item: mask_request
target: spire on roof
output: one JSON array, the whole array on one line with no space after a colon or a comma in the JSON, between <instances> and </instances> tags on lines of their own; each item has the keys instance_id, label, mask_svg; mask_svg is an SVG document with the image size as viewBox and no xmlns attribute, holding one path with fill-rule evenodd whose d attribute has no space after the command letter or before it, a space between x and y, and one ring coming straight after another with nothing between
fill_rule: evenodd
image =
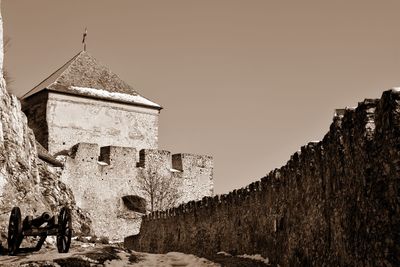
<instances>
[{"instance_id":1,"label":"spire on roof","mask_svg":"<svg viewBox=\"0 0 400 267\"><path fill-rule=\"evenodd\" d=\"M113 100L119 102L129 103L149 106L154 108L161 109L161 106L139 95L132 87L111 71L105 66L101 64L86 51L82 51L75 56L38 85L23 96L22 98L25 99L43 90L53 91L70 94L88 96L96 98L107 99Z\"/></svg>"},{"instance_id":2,"label":"spire on roof","mask_svg":"<svg viewBox=\"0 0 400 267\"><path fill-rule=\"evenodd\" d=\"M87 27L85 27L85 32L83 34L83 38L82 42L83 46L83 51L86 51L86 43L87 31Z\"/></svg>"}]
</instances>

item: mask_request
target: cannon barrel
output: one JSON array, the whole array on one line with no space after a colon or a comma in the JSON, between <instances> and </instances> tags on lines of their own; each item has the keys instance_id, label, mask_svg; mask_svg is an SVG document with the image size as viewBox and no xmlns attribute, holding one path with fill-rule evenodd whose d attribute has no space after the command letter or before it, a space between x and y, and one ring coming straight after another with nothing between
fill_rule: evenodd
<instances>
[{"instance_id":1,"label":"cannon barrel","mask_svg":"<svg viewBox=\"0 0 400 267\"><path fill-rule=\"evenodd\" d=\"M39 227L46 222L49 222L52 218L51 214L47 212L44 212L42 215L34 219L32 219L31 224L32 225L36 227Z\"/></svg>"}]
</instances>

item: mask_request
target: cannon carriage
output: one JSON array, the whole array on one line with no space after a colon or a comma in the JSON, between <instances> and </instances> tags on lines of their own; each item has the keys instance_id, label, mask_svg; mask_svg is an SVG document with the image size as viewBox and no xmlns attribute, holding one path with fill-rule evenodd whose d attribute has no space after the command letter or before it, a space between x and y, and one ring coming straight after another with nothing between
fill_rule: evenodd
<instances>
[{"instance_id":1,"label":"cannon carriage","mask_svg":"<svg viewBox=\"0 0 400 267\"><path fill-rule=\"evenodd\" d=\"M56 236L58 252L61 253L67 253L71 244L72 230L71 210L63 206L58 216L52 216L49 212L44 212L41 216L34 218L31 216L26 216L22 222L21 212L19 207L14 207L11 212L9 221L8 234L8 251L9 255L15 255L20 252L31 252L40 250L48 235L49 236ZM39 237L38 242L35 247L24 248L20 248L23 238L28 236Z\"/></svg>"}]
</instances>

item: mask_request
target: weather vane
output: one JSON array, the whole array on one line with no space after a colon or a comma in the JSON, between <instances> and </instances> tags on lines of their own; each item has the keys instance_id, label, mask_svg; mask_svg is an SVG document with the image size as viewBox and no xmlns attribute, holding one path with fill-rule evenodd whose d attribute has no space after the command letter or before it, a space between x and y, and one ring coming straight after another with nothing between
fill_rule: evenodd
<instances>
[{"instance_id":1,"label":"weather vane","mask_svg":"<svg viewBox=\"0 0 400 267\"><path fill-rule=\"evenodd\" d=\"M87 31L87 27L85 27L85 32L83 34L83 38L82 42L83 46L83 50L86 51L86 41Z\"/></svg>"}]
</instances>

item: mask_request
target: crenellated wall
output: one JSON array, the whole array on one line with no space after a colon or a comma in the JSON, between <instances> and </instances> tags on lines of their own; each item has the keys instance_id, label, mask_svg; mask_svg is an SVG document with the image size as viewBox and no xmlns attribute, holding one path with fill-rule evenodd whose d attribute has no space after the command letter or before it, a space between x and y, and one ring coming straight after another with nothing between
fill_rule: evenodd
<instances>
[{"instance_id":1,"label":"crenellated wall","mask_svg":"<svg viewBox=\"0 0 400 267\"><path fill-rule=\"evenodd\" d=\"M94 233L99 236L106 236L111 240L121 240L128 234L136 234L140 230L141 214L131 210L124 203L122 197L132 195L147 198L140 186L138 179L143 175L157 173L165 176L182 180L180 191L181 195L180 203L212 195L213 182L212 177L213 170L212 157L186 154L172 155L167 151L152 149L144 149L137 153L136 148L111 146L101 147L97 144L79 143L70 149L68 154L65 158L65 164L61 177L62 181L70 186L74 194L77 203L82 209L90 214ZM178 170L174 169L175 163L183 167Z\"/></svg>"},{"instance_id":2,"label":"crenellated wall","mask_svg":"<svg viewBox=\"0 0 400 267\"><path fill-rule=\"evenodd\" d=\"M210 156L187 154L189 153L184 153L182 154L176 154L172 155L172 168L177 171L172 174L176 177L182 180L182 188L184 188L181 194L182 196L179 202L186 202L192 200L199 200L205 196L214 196L213 175L213 158Z\"/></svg>"},{"instance_id":3,"label":"crenellated wall","mask_svg":"<svg viewBox=\"0 0 400 267\"><path fill-rule=\"evenodd\" d=\"M294 154L285 166L270 172L267 176L243 188L224 195L204 198L200 201L187 203L165 212L154 212L144 217L139 235L126 237L125 246L136 250L163 253L170 251L179 251L213 258L217 251L224 251L234 254L261 254L273 263L282 266L400 266L400 193L399 189L400 175L400 93L397 89L384 92L381 98L375 100L367 99L359 104L356 109L347 109L342 113L337 113L329 130L322 141L310 143Z\"/></svg>"}]
</instances>

